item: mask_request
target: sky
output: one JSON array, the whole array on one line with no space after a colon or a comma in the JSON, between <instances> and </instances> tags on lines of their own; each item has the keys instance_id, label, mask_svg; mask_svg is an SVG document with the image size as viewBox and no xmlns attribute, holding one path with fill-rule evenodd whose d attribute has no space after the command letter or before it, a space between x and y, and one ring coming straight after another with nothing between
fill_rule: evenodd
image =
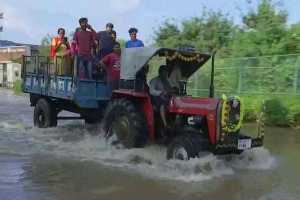
<instances>
[{"instance_id":1,"label":"sky","mask_svg":"<svg viewBox=\"0 0 300 200\"><path fill-rule=\"evenodd\" d=\"M119 38L128 39L128 29L133 26L139 29L138 37L143 40L146 44L150 44L153 40L153 33L164 20L169 19L173 19L178 23L183 20L195 16L199 16L205 7L216 11L220 10L228 14L236 23L240 23L241 16L244 11L256 7L259 0L75 0L0 0L0 13L4 11L4 19L0 20L0 25L4 26L4 32L0 33L0 39L24 43L40 44L41 40L45 35L50 34L51 36L56 35L57 27L64 27L69 32L74 31L78 24L79 17L87 17L90 23L96 31L104 30L107 22L113 23L117 32ZM281 0L281 4L278 4L279 8L287 10L289 15L288 20L290 24L295 23L300 21L300 14L299 10L300 0ZM250 6L244 2L252 2L252 6Z\"/></svg>"}]
</instances>

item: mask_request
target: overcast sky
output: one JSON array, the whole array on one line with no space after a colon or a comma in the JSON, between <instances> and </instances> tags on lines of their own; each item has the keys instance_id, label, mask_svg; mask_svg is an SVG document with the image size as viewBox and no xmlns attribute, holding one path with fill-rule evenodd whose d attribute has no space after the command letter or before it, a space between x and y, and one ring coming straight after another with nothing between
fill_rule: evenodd
<instances>
[{"instance_id":1,"label":"overcast sky","mask_svg":"<svg viewBox=\"0 0 300 200\"><path fill-rule=\"evenodd\" d=\"M73 31L78 25L78 18L84 16L89 18L89 23L98 31L104 29L107 22L113 22L119 38L128 39L127 31L129 27L136 26L139 30L139 37L149 44L152 40L153 36L153 32L164 19L169 18L173 18L177 21L198 15L202 12L204 6L210 9L223 11L229 13L232 18L238 23L241 15L241 12L247 8L245 1L252 1L254 6L258 0L75 0L0 0L0 12L4 12L4 19L0 22L4 27L4 32L0 34L0 39L4 39L19 42L39 44L43 36L47 34L55 35L58 27L65 27L68 32ZM289 14L289 23L294 23L300 21L300 14L299 10L300 4L300 0L282 0L280 7L287 10Z\"/></svg>"}]
</instances>

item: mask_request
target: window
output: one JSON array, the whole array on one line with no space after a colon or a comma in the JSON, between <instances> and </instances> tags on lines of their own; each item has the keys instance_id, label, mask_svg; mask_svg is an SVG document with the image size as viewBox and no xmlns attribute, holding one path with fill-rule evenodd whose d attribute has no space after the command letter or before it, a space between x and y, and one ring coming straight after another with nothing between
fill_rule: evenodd
<instances>
[{"instance_id":1,"label":"window","mask_svg":"<svg viewBox=\"0 0 300 200\"><path fill-rule=\"evenodd\" d=\"M15 77L19 77L19 71L15 71Z\"/></svg>"}]
</instances>

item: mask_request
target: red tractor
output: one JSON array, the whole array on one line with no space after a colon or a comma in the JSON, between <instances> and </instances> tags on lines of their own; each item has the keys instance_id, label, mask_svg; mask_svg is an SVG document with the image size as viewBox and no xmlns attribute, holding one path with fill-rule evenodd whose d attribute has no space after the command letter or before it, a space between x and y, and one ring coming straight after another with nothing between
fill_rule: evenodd
<instances>
[{"instance_id":1,"label":"red tractor","mask_svg":"<svg viewBox=\"0 0 300 200\"><path fill-rule=\"evenodd\" d=\"M214 97L214 55L207 54L196 52L192 50L179 50L163 48L135 48L131 49L126 49L122 52L121 69L121 78L118 90L113 91L111 100L108 104L105 110L103 120L103 129L106 135L113 144L120 144L127 148L143 147L150 142L162 142L168 145L167 154L167 159L175 159L186 160L197 157L204 151L209 151L215 154L226 154L241 153L243 150L261 146L263 145L263 134L259 133L257 138L253 138L240 133L242 118L241 114L242 110L241 100L237 97L225 98L218 98ZM169 100L166 113L168 125L168 129L163 128L160 115L152 103L151 96L148 91L145 76L149 61L155 56L164 57L166 61L173 64L167 64L168 69L171 74L175 64L179 68L183 79L179 81L179 90L172 95ZM208 98L200 98L187 95L186 88L186 84L188 79L210 59L212 59L210 94Z\"/></svg>"}]
</instances>

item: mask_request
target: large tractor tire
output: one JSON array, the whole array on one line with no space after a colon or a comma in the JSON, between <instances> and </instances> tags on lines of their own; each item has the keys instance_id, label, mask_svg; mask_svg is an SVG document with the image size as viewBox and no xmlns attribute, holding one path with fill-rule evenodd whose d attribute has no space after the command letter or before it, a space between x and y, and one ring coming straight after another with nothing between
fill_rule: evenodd
<instances>
[{"instance_id":1,"label":"large tractor tire","mask_svg":"<svg viewBox=\"0 0 300 200\"><path fill-rule=\"evenodd\" d=\"M148 132L146 120L144 114L136 108L134 104L130 101L126 99L116 99L109 103L104 115L103 122L103 129L105 133L106 138L114 145L122 145L126 148L134 148L143 147L147 144Z\"/></svg>"},{"instance_id":2,"label":"large tractor tire","mask_svg":"<svg viewBox=\"0 0 300 200\"><path fill-rule=\"evenodd\" d=\"M43 98L42 98L38 100L35 106L34 113L33 122L34 120L34 126L41 128L56 127L57 125L57 114L55 106L49 101Z\"/></svg>"},{"instance_id":3,"label":"large tractor tire","mask_svg":"<svg viewBox=\"0 0 300 200\"><path fill-rule=\"evenodd\" d=\"M209 147L209 143L207 139L206 139L198 133L191 131L186 131L174 138L174 140L172 141L168 147L167 152L167 159L188 160L191 158L194 158L199 157L199 153L201 152L208 151Z\"/></svg>"},{"instance_id":4,"label":"large tractor tire","mask_svg":"<svg viewBox=\"0 0 300 200\"><path fill-rule=\"evenodd\" d=\"M99 122L100 122L101 112L97 110L93 110L89 111L86 111L86 112L82 114L82 118L83 117L86 124L95 124Z\"/></svg>"}]
</instances>

